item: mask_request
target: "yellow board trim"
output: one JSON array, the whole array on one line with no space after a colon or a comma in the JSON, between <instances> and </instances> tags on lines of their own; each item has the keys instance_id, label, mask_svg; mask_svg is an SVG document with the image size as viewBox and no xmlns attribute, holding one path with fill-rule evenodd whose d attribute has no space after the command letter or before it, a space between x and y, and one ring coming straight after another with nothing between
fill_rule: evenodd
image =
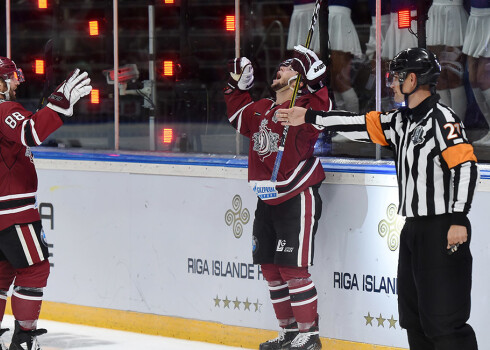
<instances>
[{"instance_id":1,"label":"yellow board trim","mask_svg":"<svg viewBox=\"0 0 490 350\"><path fill-rule=\"evenodd\" d=\"M43 301L40 318L60 322L93 326L153 335L220 344L229 346L258 349L260 342L277 337L277 332L268 330L240 327L211 322L127 311L99 308L62 303ZM321 338L323 348L331 350L403 350L405 349L326 338ZM7 303L6 314L12 314L10 303Z\"/></svg>"}]
</instances>

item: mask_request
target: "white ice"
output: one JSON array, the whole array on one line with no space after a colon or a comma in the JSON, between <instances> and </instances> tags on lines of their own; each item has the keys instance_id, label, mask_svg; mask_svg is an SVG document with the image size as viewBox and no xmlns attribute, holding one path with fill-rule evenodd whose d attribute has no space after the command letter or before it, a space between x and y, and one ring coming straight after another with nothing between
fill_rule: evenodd
<instances>
[{"instance_id":1,"label":"white ice","mask_svg":"<svg viewBox=\"0 0 490 350\"><path fill-rule=\"evenodd\" d=\"M63 350L67 349L86 350L189 350L236 350L241 348L186 340L121 331L95 327L50 321L42 319L38 321L38 328L44 328L48 330L47 334L38 337L38 341L43 350ZM7 314L2 322L2 328L10 328L11 330L3 335L2 338L7 346L10 342L14 324L14 318Z\"/></svg>"}]
</instances>

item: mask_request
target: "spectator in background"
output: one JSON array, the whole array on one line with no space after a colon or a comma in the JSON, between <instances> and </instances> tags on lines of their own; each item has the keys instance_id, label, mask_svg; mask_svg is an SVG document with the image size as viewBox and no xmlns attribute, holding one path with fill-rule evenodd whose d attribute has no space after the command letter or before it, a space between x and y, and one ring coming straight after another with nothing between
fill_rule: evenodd
<instances>
[{"instance_id":1,"label":"spectator in background","mask_svg":"<svg viewBox=\"0 0 490 350\"><path fill-rule=\"evenodd\" d=\"M489 0L471 0L471 7L462 50L467 56L469 80L476 102L490 127L490 52L488 47L490 39L490 4ZM474 143L476 145L490 145L490 131L484 137Z\"/></svg>"},{"instance_id":2,"label":"spectator in background","mask_svg":"<svg viewBox=\"0 0 490 350\"><path fill-rule=\"evenodd\" d=\"M351 84L351 61L354 56L360 57L362 54L359 38L351 18L351 12L356 0L328 0L329 15L328 22L328 30L330 42L331 56L331 80L332 88L337 109L345 109L354 112L359 112L359 102L357 94Z\"/></svg>"},{"instance_id":3,"label":"spectator in background","mask_svg":"<svg viewBox=\"0 0 490 350\"><path fill-rule=\"evenodd\" d=\"M305 45L308 32L311 25L312 16L314 11L316 0L294 0L294 6L290 21L287 45L287 50L293 50L295 45ZM309 48L317 54L320 52L320 37L318 29L319 22L317 20L314 30L310 46Z\"/></svg>"},{"instance_id":4,"label":"spectator in background","mask_svg":"<svg viewBox=\"0 0 490 350\"><path fill-rule=\"evenodd\" d=\"M462 48L468 19L468 15L463 6L463 0L434 0L428 12L427 31L427 43L429 50L433 52L438 57L442 70L437 85L437 91L441 98L440 101L444 104L452 108L462 121L464 121L466 112L467 102L466 94L463 81L463 77L465 62L465 58L462 52Z\"/></svg>"}]
</instances>

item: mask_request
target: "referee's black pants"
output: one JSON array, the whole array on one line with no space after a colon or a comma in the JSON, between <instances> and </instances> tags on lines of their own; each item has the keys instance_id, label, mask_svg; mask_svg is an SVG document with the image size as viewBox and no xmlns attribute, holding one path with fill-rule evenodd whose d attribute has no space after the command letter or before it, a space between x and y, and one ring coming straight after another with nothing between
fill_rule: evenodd
<instances>
[{"instance_id":1,"label":"referee's black pants","mask_svg":"<svg viewBox=\"0 0 490 350\"><path fill-rule=\"evenodd\" d=\"M407 330L408 340L411 350L477 350L477 345L475 333L470 325L466 323L470 315L471 304L472 256L470 250L471 226L467 220L468 241L459 247L453 255L447 255L447 235L451 222L450 215L440 215L430 217L418 218L407 218L400 237L400 247L398 269L398 302L400 326Z\"/></svg>"}]
</instances>

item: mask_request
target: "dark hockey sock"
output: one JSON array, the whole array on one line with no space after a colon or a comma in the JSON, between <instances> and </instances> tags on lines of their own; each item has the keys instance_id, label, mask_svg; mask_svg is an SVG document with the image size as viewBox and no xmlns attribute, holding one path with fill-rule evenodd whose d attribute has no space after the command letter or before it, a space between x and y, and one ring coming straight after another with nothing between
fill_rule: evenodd
<instances>
[{"instance_id":1,"label":"dark hockey sock","mask_svg":"<svg viewBox=\"0 0 490 350\"><path fill-rule=\"evenodd\" d=\"M293 311L290 304L290 298L289 294L288 285L282 281L278 281L277 285L273 285L276 283L269 284L269 288L270 294L271 299L275 313L281 327L284 327L295 321Z\"/></svg>"},{"instance_id":2,"label":"dark hockey sock","mask_svg":"<svg viewBox=\"0 0 490 350\"><path fill-rule=\"evenodd\" d=\"M36 329L37 325L37 320L39 316L41 308L43 293L43 288L33 288L14 286L14 289L11 301L13 315L23 330L29 330Z\"/></svg>"},{"instance_id":3,"label":"dark hockey sock","mask_svg":"<svg viewBox=\"0 0 490 350\"><path fill-rule=\"evenodd\" d=\"M290 300L295 319L296 319L300 331L308 331L312 326L316 325L317 313L317 292L314 283L308 278L306 279L293 279L288 281Z\"/></svg>"}]
</instances>

